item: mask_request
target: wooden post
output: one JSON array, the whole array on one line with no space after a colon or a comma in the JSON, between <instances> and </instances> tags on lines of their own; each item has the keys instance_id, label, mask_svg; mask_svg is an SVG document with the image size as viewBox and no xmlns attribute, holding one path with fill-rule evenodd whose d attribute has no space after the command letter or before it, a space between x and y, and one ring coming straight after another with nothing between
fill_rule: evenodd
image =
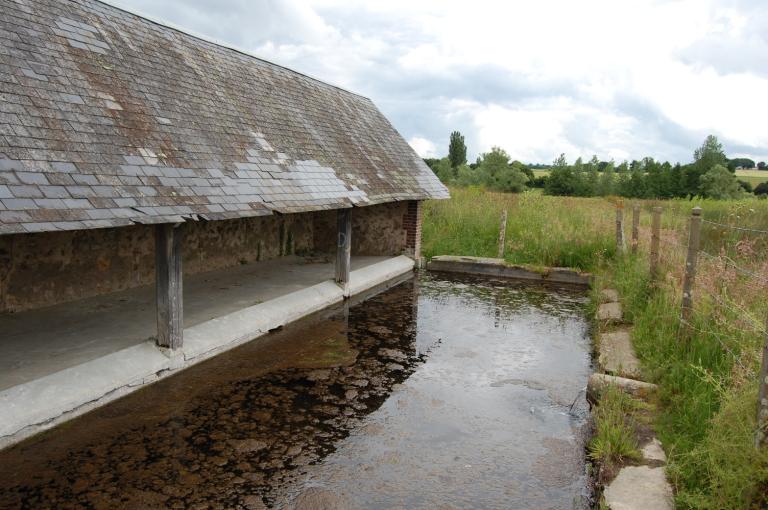
<instances>
[{"instance_id":1,"label":"wooden post","mask_svg":"<svg viewBox=\"0 0 768 510\"><path fill-rule=\"evenodd\" d=\"M681 317L686 324L690 321L693 308L693 288L695 283L696 269L700 240L701 218L702 209L696 206L692 211L690 222L688 246L684 276Z\"/></svg>"},{"instance_id":2,"label":"wooden post","mask_svg":"<svg viewBox=\"0 0 768 510\"><path fill-rule=\"evenodd\" d=\"M658 279L659 267L659 254L660 236L661 218L662 208L657 206L653 208L652 219L652 229L650 253L650 272L651 280L655 283Z\"/></svg>"},{"instance_id":3,"label":"wooden post","mask_svg":"<svg viewBox=\"0 0 768 510\"><path fill-rule=\"evenodd\" d=\"M764 334L764 343L762 351L762 357L761 368L759 374L759 387L757 417L757 427L755 441L756 446L760 448L768 446L768 333ZM766 321L766 330L768 331L768 321Z\"/></svg>"},{"instance_id":4,"label":"wooden post","mask_svg":"<svg viewBox=\"0 0 768 510\"><path fill-rule=\"evenodd\" d=\"M623 224L623 203L618 203L616 210L616 243L617 253L620 254L624 253L625 249L625 242Z\"/></svg>"},{"instance_id":5,"label":"wooden post","mask_svg":"<svg viewBox=\"0 0 768 510\"><path fill-rule=\"evenodd\" d=\"M507 209L504 209L502 213L500 225L499 237L498 244L498 259L504 259L505 244L505 240L507 220Z\"/></svg>"},{"instance_id":6,"label":"wooden post","mask_svg":"<svg viewBox=\"0 0 768 510\"><path fill-rule=\"evenodd\" d=\"M157 346L174 349L182 347L183 343L183 292L181 243L182 233L179 225L167 224L160 224L155 227L156 300L157 314Z\"/></svg>"},{"instance_id":7,"label":"wooden post","mask_svg":"<svg viewBox=\"0 0 768 510\"><path fill-rule=\"evenodd\" d=\"M633 204L632 229L631 250L633 254L637 254L639 239L639 233L640 211L640 206L637 204Z\"/></svg>"},{"instance_id":8,"label":"wooden post","mask_svg":"<svg viewBox=\"0 0 768 510\"><path fill-rule=\"evenodd\" d=\"M351 221L351 209L339 209L337 212L337 250L335 268L335 281L344 289L345 297L347 294L350 277L351 253L351 232L352 228Z\"/></svg>"}]
</instances>

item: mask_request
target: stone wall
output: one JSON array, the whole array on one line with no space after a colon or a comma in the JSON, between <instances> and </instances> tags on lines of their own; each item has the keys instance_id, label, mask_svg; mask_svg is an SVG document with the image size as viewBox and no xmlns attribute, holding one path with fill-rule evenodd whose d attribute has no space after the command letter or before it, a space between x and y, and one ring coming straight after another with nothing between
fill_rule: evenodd
<instances>
[{"instance_id":1,"label":"stone wall","mask_svg":"<svg viewBox=\"0 0 768 510\"><path fill-rule=\"evenodd\" d=\"M154 283L154 227L141 225L119 228L0 236L0 313L21 311ZM189 222L184 224L183 265L185 274L192 274L266 260L290 254L335 253L336 231L336 210L250 218L212 222ZM412 254L405 225L409 224L409 202L400 202L353 209L352 255L385 255Z\"/></svg>"},{"instance_id":2,"label":"stone wall","mask_svg":"<svg viewBox=\"0 0 768 510\"><path fill-rule=\"evenodd\" d=\"M362 207L357 207L352 210L352 255L397 255L406 253L406 232L404 228L408 206L408 202L396 202ZM335 253L337 224L337 210L321 212L316 216L314 224L315 246L320 252Z\"/></svg>"}]
</instances>

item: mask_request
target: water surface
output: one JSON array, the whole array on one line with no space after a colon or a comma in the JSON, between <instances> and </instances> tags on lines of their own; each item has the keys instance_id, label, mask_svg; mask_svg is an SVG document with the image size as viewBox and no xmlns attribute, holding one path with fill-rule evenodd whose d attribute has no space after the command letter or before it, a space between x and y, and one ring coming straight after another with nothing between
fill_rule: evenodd
<instances>
[{"instance_id":1,"label":"water surface","mask_svg":"<svg viewBox=\"0 0 768 510\"><path fill-rule=\"evenodd\" d=\"M496 280L426 274L351 307L341 307L235 349L0 453L0 508L282 508L312 488L329 491L347 508L580 508L586 492L584 444L588 414L582 391L591 370L583 294L516 285Z\"/></svg>"}]
</instances>

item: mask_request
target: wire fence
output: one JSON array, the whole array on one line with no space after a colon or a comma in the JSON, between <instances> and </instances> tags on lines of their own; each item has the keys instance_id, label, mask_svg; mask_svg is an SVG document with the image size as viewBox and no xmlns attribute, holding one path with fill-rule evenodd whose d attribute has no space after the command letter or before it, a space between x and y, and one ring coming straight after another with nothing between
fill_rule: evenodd
<instances>
[{"instance_id":1,"label":"wire fence","mask_svg":"<svg viewBox=\"0 0 768 510\"><path fill-rule=\"evenodd\" d=\"M768 300L765 293L768 288L768 230L752 225L739 224L737 214L724 222L713 213L713 219L705 218L701 208L694 208L689 217L676 211L653 208L651 221L639 228L641 209L635 205L633 209L631 246L636 250L650 254L650 271L656 288L665 286L680 298L678 342L689 342L694 335L717 343L725 354L732 359L742 381L758 381L759 386L757 421L755 444L760 447L768 447L768 345ZM624 224L617 226L617 249L622 248Z\"/></svg>"}]
</instances>

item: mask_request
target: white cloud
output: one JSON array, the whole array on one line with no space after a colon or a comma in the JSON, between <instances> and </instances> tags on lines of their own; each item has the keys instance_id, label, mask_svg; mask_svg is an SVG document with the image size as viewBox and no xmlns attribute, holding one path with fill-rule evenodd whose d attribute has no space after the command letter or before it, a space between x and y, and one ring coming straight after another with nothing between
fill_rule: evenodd
<instances>
[{"instance_id":1,"label":"white cloud","mask_svg":"<svg viewBox=\"0 0 768 510\"><path fill-rule=\"evenodd\" d=\"M436 145L431 141L425 138L416 136L411 138L408 142L411 147L423 158L428 158L437 157Z\"/></svg>"},{"instance_id":2,"label":"white cloud","mask_svg":"<svg viewBox=\"0 0 768 510\"><path fill-rule=\"evenodd\" d=\"M243 0L167 0L116 0L121 6L132 7L249 50L253 53L371 97L416 149L426 155L446 154L448 133L456 128L465 133L471 158L497 144L523 161L549 161L563 151L571 157L636 158L651 155L658 158L685 161L708 132L720 136L730 154L768 159L768 129L764 128L768 105L763 96L768 87L768 40L764 28L768 18L768 4L761 0L637 0L629 3L612 0L545 0L523 3L486 0L395 0L363 3L350 0L267 0L256 3Z\"/></svg>"}]
</instances>

